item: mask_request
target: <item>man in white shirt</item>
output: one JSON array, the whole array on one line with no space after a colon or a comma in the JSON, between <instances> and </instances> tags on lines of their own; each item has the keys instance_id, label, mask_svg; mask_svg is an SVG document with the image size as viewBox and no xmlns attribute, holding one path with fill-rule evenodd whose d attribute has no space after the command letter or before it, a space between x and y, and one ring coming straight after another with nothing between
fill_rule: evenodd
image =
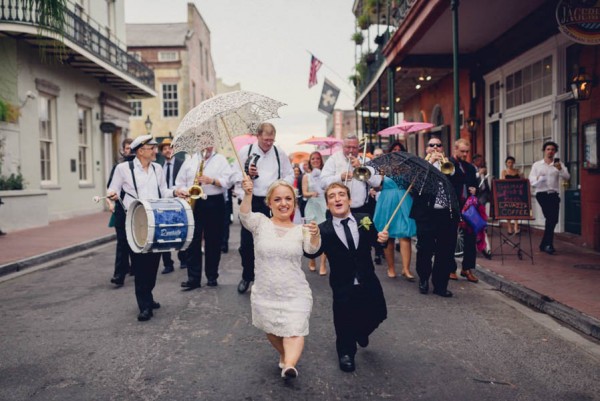
<instances>
[{"instance_id":1,"label":"man in white shirt","mask_svg":"<svg viewBox=\"0 0 600 401\"><path fill-rule=\"evenodd\" d=\"M536 198L541 208L546 220L544 234L540 246L540 250L551 255L555 253L553 242L554 231L555 227L558 222L560 202L559 192L560 188L560 179L566 181L570 179L570 175L567 169L559 158L554 158L558 150L558 146L554 141L549 141L543 144L544 159L533 163L529 177L530 183L534 190Z\"/></svg>"},{"instance_id":2,"label":"man in white shirt","mask_svg":"<svg viewBox=\"0 0 600 401\"><path fill-rule=\"evenodd\" d=\"M233 173L227 159L222 155L213 152L213 147L208 147L200 154L196 153L193 157L185 161L177 177L176 184L177 191L187 196L189 195L188 189L195 184L200 185L207 199L195 199L193 211L195 226L193 238L187 251L187 263L188 279L180 284L184 291L189 291L200 287L203 263L201 242L203 238L205 243L205 272L208 287L217 287L218 271L221 255L221 247L223 232L223 219L226 212L225 203L225 195Z\"/></svg>"},{"instance_id":3,"label":"man in white shirt","mask_svg":"<svg viewBox=\"0 0 600 401\"><path fill-rule=\"evenodd\" d=\"M354 135L349 135L344 139L342 150L335 153L329 158L325 164L321 173L321 184L324 190L331 184L335 182L342 183L351 189L351 209L353 213L367 213L372 216L373 210L368 203L370 198L369 194L368 187L377 187L381 185L382 177L376 174L372 167L367 167L371 173L370 178L365 182L353 178L353 173L354 169L364 165L365 162L369 160L366 156L358 157L359 145L359 139Z\"/></svg>"},{"instance_id":4,"label":"man in white shirt","mask_svg":"<svg viewBox=\"0 0 600 401\"><path fill-rule=\"evenodd\" d=\"M130 207L133 201L137 199L146 200L172 197L177 195L174 190L169 190L166 186L162 168L159 164L154 163L158 151L156 142L150 134L136 137L131 144L131 153L136 155L133 160L120 163L115 169L114 174L107 191L108 198L117 202L119 194L123 191L122 201L126 209ZM137 317L138 321L148 321L153 315L153 310L160 308L160 304L153 299L152 291L155 286L158 268L161 257L160 253L132 253L132 267L135 277L135 290L136 298L140 312Z\"/></svg>"},{"instance_id":5,"label":"man in white shirt","mask_svg":"<svg viewBox=\"0 0 600 401\"><path fill-rule=\"evenodd\" d=\"M262 213L269 218L269 209L265 203L265 198L268 188L275 180L282 179L293 185L294 176L292 166L286 153L274 145L276 130L272 123L262 123L257 130L257 143L243 146L238 153L241 162L245 167L245 173L253 179L252 211ZM242 278L237 289L240 294L246 293L250 283L254 280L254 244L251 232L241 227L241 242L239 251L241 256L243 269ZM242 173L236 163L235 181L238 187L242 180Z\"/></svg>"}]
</instances>

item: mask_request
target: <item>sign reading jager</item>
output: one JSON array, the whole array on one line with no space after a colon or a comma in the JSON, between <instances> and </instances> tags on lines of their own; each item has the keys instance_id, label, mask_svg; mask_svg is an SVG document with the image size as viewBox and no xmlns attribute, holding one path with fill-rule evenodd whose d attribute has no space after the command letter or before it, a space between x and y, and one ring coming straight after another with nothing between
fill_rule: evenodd
<instances>
[{"instance_id":1,"label":"sign reading jager","mask_svg":"<svg viewBox=\"0 0 600 401\"><path fill-rule=\"evenodd\" d=\"M600 6L598 0L560 0L557 5L556 12L556 16L558 27L562 33L570 38L575 42L587 45L596 45L600 44Z\"/></svg>"},{"instance_id":2,"label":"sign reading jager","mask_svg":"<svg viewBox=\"0 0 600 401\"><path fill-rule=\"evenodd\" d=\"M493 190L492 188L494 208L494 218L497 220L503 219L512 220L533 220L532 212L531 199L530 184L528 179L506 179L504 180L493 180Z\"/></svg>"}]
</instances>

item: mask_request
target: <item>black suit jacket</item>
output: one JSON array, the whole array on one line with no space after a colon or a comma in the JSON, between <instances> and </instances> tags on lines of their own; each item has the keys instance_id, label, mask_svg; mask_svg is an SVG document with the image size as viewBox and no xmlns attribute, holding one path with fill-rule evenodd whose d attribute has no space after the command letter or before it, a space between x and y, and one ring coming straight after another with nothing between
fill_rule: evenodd
<instances>
[{"instance_id":1,"label":"black suit jacket","mask_svg":"<svg viewBox=\"0 0 600 401\"><path fill-rule=\"evenodd\" d=\"M173 186L175 185L175 181L182 165L183 165L183 161L177 157L173 157ZM165 173L166 175L166 159L162 166Z\"/></svg>"},{"instance_id":2,"label":"black suit jacket","mask_svg":"<svg viewBox=\"0 0 600 401\"><path fill-rule=\"evenodd\" d=\"M373 224L368 231L363 227L359 227L359 242L357 251L350 251L339 238L336 234L331 217L319 225L321 237L321 247L316 255L305 255L314 258L324 252L327 256L330 267L330 285L333 291L334 303L342 303L351 302L356 293L355 289L360 288L361 298L372 307L371 312L373 318L380 322L386 318L387 312L382 287L376 275L371 255L371 246L376 240L377 233ZM359 226L361 220L368 214L353 214ZM354 284L355 277L360 282L359 287Z\"/></svg>"},{"instance_id":3,"label":"black suit jacket","mask_svg":"<svg viewBox=\"0 0 600 401\"><path fill-rule=\"evenodd\" d=\"M465 185L467 189L467 196L469 196L468 188L473 187L478 188L478 184L476 176L476 170L474 166L470 163L466 162L461 162L453 157L448 159L454 164L455 169L455 173L450 179L452 183L456 193L461 209L466 201L466 199L461 199L462 195L463 185ZM460 168L461 164L464 171Z\"/></svg>"}]
</instances>

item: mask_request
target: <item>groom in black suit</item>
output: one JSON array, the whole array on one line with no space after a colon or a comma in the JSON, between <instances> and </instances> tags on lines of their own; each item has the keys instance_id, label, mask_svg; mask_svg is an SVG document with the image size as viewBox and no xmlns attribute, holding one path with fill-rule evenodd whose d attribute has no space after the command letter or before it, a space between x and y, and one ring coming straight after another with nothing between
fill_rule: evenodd
<instances>
[{"instance_id":1,"label":"groom in black suit","mask_svg":"<svg viewBox=\"0 0 600 401\"><path fill-rule=\"evenodd\" d=\"M357 350L357 342L362 348L369 344L369 336L387 316L386 304L381 285L375 273L370 250L372 245L376 240L385 244L389 238L386 230L378 234L367 214L352 214L350 210L350 189L341 183L333 183L327 187L325 194L328 208L332 216L319 225L321 236L321 247L318 253L307 257L314 258L325 252L328 256L330 267L330 285L333 291L333 309L336 343L340 369L346 372L355 371L354 357Z\"/></svg>"}]
</instances>

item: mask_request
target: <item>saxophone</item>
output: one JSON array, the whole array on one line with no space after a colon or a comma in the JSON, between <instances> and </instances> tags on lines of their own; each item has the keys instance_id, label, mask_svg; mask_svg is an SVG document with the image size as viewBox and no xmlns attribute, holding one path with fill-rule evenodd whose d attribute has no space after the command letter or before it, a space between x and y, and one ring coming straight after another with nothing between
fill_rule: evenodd
<instances>
[{"instance_id":1,"label":"saxophone","mask_svg":"<svg viewBox=\"0 0 600 401\"><path fill-rule=\"evenodd\" d=\"M205 162L204 157L204 153L202 153L202 159L199 165L199 167L195 176L193 185L188 188L189 197L188 201L193 211L195 204L196 199L203 199L203 200L207 199L207 195L204 192L199 180L203 173L204 166Z\"/></svg>"}]
</instances>

